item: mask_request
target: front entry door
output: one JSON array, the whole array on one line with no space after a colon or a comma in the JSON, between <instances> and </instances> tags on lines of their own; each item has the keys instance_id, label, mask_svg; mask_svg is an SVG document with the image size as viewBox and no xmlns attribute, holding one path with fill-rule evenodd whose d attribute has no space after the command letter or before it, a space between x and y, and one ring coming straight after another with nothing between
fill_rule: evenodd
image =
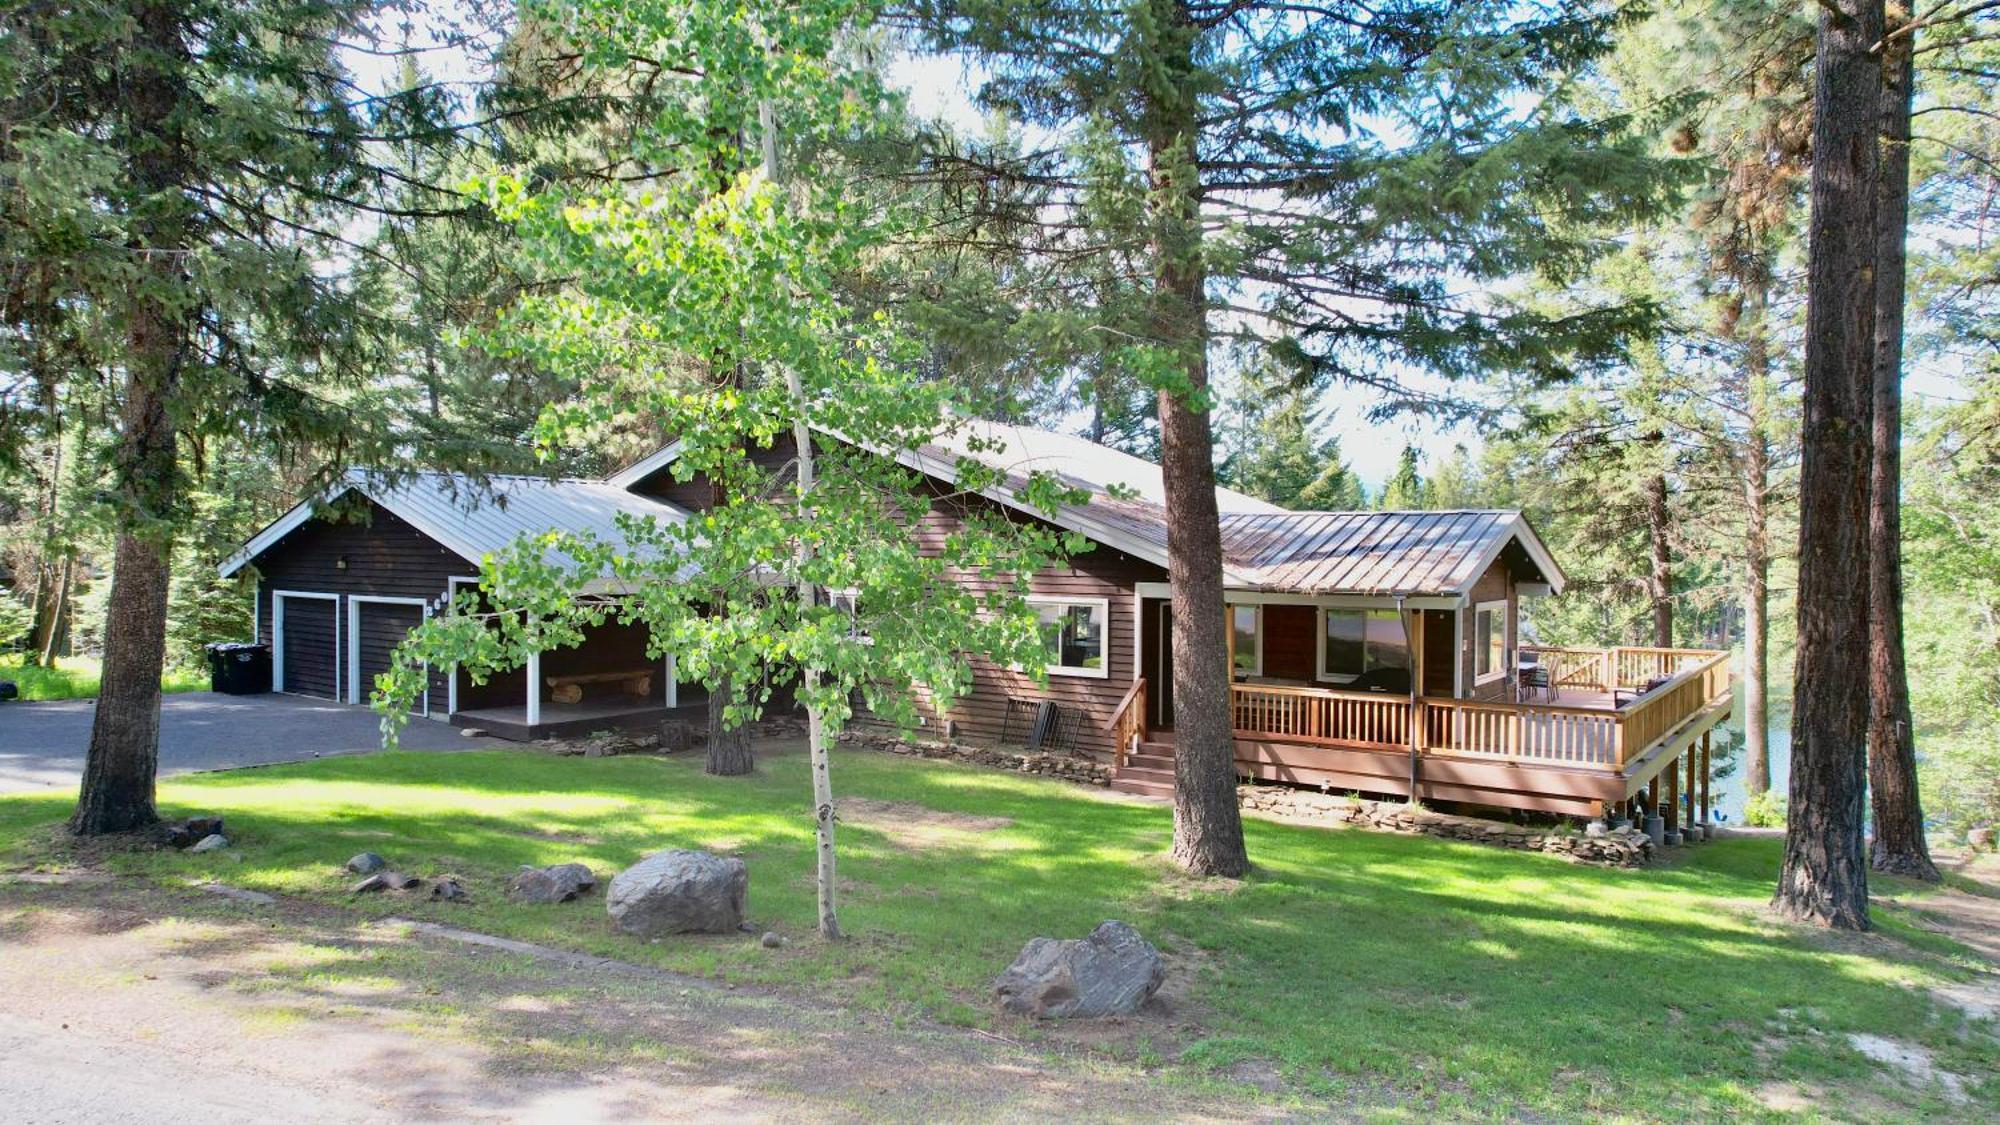
<instances>
[{"instance_id":1,"label":"front entry door","mask_svg":"<svg viewBox=\"0 0 2000 1125\"><path fill-rule=\"evenodd\" d=\"M1161 728L1173 728L1173 705L1172 610L1170 602L1162 601L1157 608L1159 612L1153 685L1149 693L1153 701L1152 725Z\"/></svg>"}]
</instances>

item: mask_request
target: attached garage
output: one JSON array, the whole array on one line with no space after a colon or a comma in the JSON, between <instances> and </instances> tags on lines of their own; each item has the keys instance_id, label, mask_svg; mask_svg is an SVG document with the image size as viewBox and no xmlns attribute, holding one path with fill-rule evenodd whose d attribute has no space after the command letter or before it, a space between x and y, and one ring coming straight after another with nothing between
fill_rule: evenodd
<instances>
[{"instance_id":1,"label":"attached garage","mask_svg":"<svg viewBox=\"0 0 2000 1125\"><path fill-rule=\"evenodd\" d=\"M339 599L337 594L274 589L271 594L271 641L273 653L273 686L276 691L334 699L340 698L339 658L341 650Z\"/></svg>"},{"instance_id":2,"label":"attached garage","mask_svg":"<svg viewBox=\"0 0 2000 1125\"><path fill-rule=\"evenodd\" d=\"M398 645L429 616L445 612L453 592L476 586L480 560L506 550L522 536L557 530L612 537L624 516L683 521L685 512L602 482L515 477L472 478L430 473L390 475L353 471L313 501L302 503L261 532L219 568L224 578L248 567L256 571L258 639L273 646L275 690L365 705ZM643 698L619 695L597 680L648 665L643 634L608 628L594 631L579 649L548 652L547 669L504 671L479 686L451 667L433 667L415 714L440 719L478 709L477 724L506 737L532 738L559 731L594 729L613 717L648 723L679 703L663 666ZM591 696L574 708L551 703L548 716L540 711L557 680L594 676ZM518 722L489 712L518 712Z\"/></svg>"}]
</instances>

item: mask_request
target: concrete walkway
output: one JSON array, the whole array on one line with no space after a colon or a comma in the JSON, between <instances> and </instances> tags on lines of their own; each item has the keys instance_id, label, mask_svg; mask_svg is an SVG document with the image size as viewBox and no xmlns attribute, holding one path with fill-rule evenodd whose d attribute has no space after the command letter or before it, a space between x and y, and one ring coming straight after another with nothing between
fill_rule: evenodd
<instances>
[{"instance_id":1,"label":"concrete walkway","mask_svg":"<svg viewBox=\"0 0 2000 1125\"><path fill-rule=\"evenodd\" d=\"M163 699L160 739L160 775L299 761L380 748L379 718L370 708L290 695L232 696L205 692L169 695ZM96 707L93 700L0 704L0 792L26 792L73 789L78 785ZM513 745L489 738L468 738L446 723L414 717L399 739L404 750L455 750Z\"/></svg>"}]
</instances>

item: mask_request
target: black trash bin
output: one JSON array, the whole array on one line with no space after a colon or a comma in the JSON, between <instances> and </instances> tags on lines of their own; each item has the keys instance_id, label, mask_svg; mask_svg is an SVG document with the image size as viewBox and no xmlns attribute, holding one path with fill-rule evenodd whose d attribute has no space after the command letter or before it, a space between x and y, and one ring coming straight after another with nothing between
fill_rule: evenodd
<instances>
[{"instance_id":1,"label":"black trash bin","mask_svg":"<svg viewBox=\"0 0 2000 1125\"><path fill-rule=\"evenodd\" d=\"M269 693L272 688L272 667L270 646L259 643L213 643L206 646L211 676L211 687L214 692L238 695Z\"/></svg>"}]
</instances>

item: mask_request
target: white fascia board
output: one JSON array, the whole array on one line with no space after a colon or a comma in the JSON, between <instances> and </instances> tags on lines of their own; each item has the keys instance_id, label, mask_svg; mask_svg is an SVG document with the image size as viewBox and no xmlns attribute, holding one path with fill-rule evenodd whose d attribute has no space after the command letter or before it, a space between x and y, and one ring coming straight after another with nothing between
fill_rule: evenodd
<instances>
[{"instance_id":1,"label":"white fascia board","mask_svg":"<svg viewBox=\"0 0 2000 1125\"><path fill-rule=\"evenodd\" d=\"M642 480L677 460L682 449L682 441L676 439L660 449L606 479L606 483L622 489L629 490Z\"/></svg>"}]
</instances>

